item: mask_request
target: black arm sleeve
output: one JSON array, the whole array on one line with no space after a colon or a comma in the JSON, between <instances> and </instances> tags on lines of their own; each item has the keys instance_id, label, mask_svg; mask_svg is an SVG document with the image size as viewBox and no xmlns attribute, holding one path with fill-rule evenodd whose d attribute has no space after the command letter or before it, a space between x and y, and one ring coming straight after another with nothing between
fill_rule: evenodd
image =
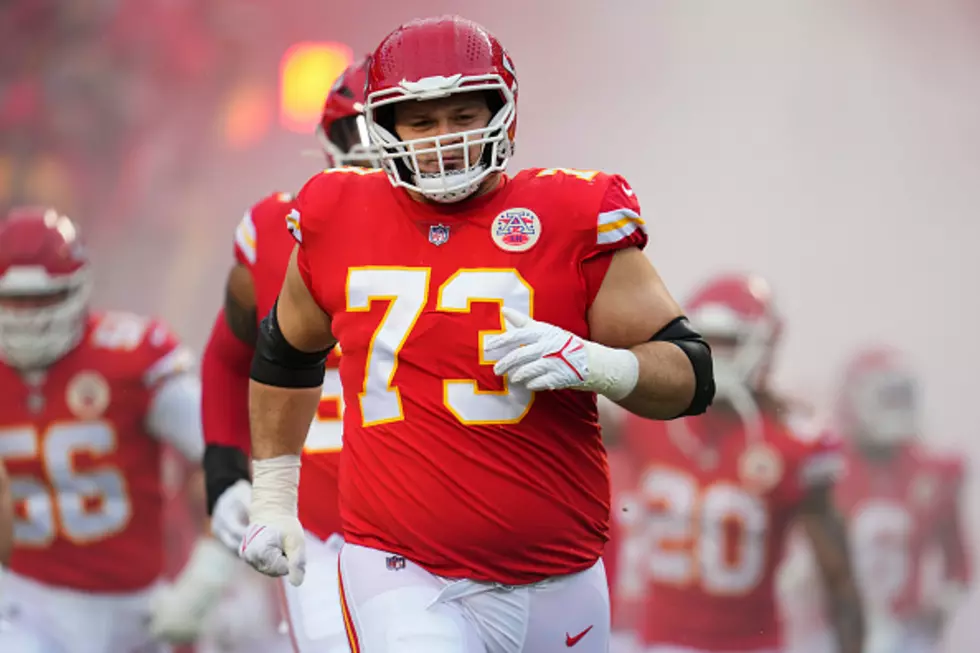
<instances>
[{"instance_id":1,"label":"black arm sleeve","mask_svg":"<svg viewBox=\"0 0 980 653\"><path fill-rule=\"evenodd\" d=\"M211 516L218 498L230 487L240 480L250 480L249 461L245 453L236 447L210 444L205 449L203 461L205 480L207 508L207 514Z\"/></svg>"},{"instance_id":2,"label":"black arm sleeve","mask_svg":"<svg viewBox=\"0 0 980 653\"><path fill-rule=\"evenodd\" d=\"M679 347L689 359L693 367L695 378L695 390L690 404L678 417L696 415L704 413L711 404L715 395L715 383L713 375L713 365L710 347L703 337L692 327L686 317L680 316L669 323L654 335L650 340L670 342Z\"/></svg>"},{"instance_id":3,"label":"black arm sleeve","mask_svg":"<svg viewBox=\"0 0 980 653\"><path fill-rule=\"evenodd\" d=\"M253 358L250 377L254 380L267 385L286 388L315 388L322 385L325 371L325 362L330 349L317 352L304 352L293 347L285 338L280 329L277 316L278 300L260 324L255 354Z\"/></svg>"}]
</instances>

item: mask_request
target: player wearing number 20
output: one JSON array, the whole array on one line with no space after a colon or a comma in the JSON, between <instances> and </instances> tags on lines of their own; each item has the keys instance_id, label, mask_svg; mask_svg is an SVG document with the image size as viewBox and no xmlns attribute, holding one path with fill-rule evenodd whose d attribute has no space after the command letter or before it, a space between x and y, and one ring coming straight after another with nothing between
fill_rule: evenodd
<instances>
[{"instance_id":1,"label":"player wearing number 20","mask_svg":"<svg viewBox=\"0 0 980 653\"><path fill-rule=\"evenodd\" d=\"M836 440L788 413L768 388L767 377L781 328L766 281L754 275L725 275L712 280L697 292L686 307L693 322L713 347L719 398L705 415L663 424L629 418L624 433L635 468L635 492L616 513L629 517L623 528L644 553L631 558L640 567L633 572L645 581L640 638L648 653L697 652L774 652L782 645L776 606L776 575L788 531L795 523L807 537L825 579L834 611L840 653L860 653L863 639L861 608L851 570L845 531L832 503L833 486L844 462Z\"/></svg>"},{"instance_id":2,"label":"player wearing number 20","mask_svg":"<svg viewBox=\"0 0 980 653\"><path fill-rule=\"evenodd\" d=\"M303 441L319 400L325 352L338 341L343 351L340 369L346 405L339 483L341 515L346 543L340 552L341 591L352 651L372 653L413 650L447 653L486 651L607 651L609 630L608 592L600 557L608 530L609 475L597 421L597 391L641 414L662 419L705 410L713 395L710 351L686 321L641 250L648 240L635 195L622 178L595 172L531 169L510 177L502 174L514 145L517 99L515 68L496 37L458 16L409 22L385 38L370 60L365 111L368 134L381 151L383 171L343 169L324 172L306 183L288 223L298 243L277 302L263 322L252 372L253 496L242 556L262 572L303 581L303 531L296 515L296 489Z\"/></svg>"},{"instance_id":3,"label":"player wearing number 20","mask_svg":"<svg viewBox=\"0 0 980 653\"><path fill-rule=\"evenodd\" d=\"M10 620L0 632L0 651L67 651L90 653L109 651L155 650L151 632L166 631L168 592L152 593L165 568L164 497L160 466L166 444L196 463L204 452L200 421L200 384L192 369L193 357L163 324L131 314L90 312L91 273L71 220L50 209L14 209L0 223L0 456L9 470L15 506L14 551L1 591L3 615ZM192 558L210 577L236 562L215 542L202 539Z\"/></svg>"}]
</instances>

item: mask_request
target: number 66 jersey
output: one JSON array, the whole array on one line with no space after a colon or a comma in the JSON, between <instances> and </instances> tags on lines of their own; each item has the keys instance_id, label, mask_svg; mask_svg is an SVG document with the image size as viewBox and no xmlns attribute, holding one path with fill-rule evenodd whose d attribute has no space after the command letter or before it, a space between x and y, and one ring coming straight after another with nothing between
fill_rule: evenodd
<instances>
[{"instance_id":1,"label":"number 66 jersey","mask_svg":"<svg viewBox=\"0 0 980 653\"><path fill-rule=\"evenodd\" d=\"M178 378L192 369L195 357L162 324L126 313L90 314L82 342L43 372L21 374L6 365L0 365L0 454L9 472L15 506L14 549L10 568L13 573L45 585L87 592L120 594L148 588L163 575L165 563L164 498L161 465L165 441L189 459L198 459L203 451L195 391L184 392Z\"/></svg>"},{"instance_id":2,"label":"number 66 jersey","mask_svg":"<svg viewBox=\"0 0 980 653\"><path fill-rule=\"evenodd\" d=\"M400 554L436 575L518 585L587 569L599 558L606 538L609 512L608 468L598 426L595 394L575 391L532 393L496 376L483 339L504 329L501 308L506 306L588 338L587 313L615 250L646 245L646 233L632 189L620 178L595 172L534 169L503 180L497 190L459 205L422 204L392 186L382 171L338 169L313 177L299 195L299 208L286 220L299 244L298 267L315 300L332 318L333 331L343 351L340 366L346 408L339 478L341 517L347 542Z\"/></svg>"}]
</instances>

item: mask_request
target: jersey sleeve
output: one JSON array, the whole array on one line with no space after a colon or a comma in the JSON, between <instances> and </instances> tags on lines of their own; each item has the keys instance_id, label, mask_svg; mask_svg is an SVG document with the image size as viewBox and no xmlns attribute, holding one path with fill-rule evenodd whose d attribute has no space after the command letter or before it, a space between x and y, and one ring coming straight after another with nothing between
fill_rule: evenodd
<instances>
[{"instance_id":1,"label":"jersey sleeve","mask_svg":"<svg viewBox=\"0 0 980 653\"><path fill-rule=\"evenodd\" d=\"M796 484L802 493L812 488L836 484L844 473L845 463L841 440L833 433L826 430L818 430L807 432L794 429L794 435L801 440L802 447L796 474Z\"/></svg>"},{"instance_id":2,"label":"jersey sleeve","mask_svg":"<svg viewBox=\"0 0 980 653\"><path fill-rule=\"evenodd\" d=\"M257 234L252 209L246 212L236 228L234 240L234 255L237 262L248 267L254 266L257 258Z\"/></svg>"},{"instance_id":3,"label":"jersey sleeve","mask_svg":"<svg viewBox=\"0 0 980 653\"><path fill-rule=\"evenodd\" d=\"M144 386L152 393L170 378L192 372L196 365L196 359L191 350L182 344L178 338L167 325L161 322L154 322L149 329L144 345L144 354L148 364L142 378Z\"/></svg>"},{"instance_id":4,"label":"jersey sleeve","mask_svg":"<svg viewBox=\"0 0 980 653\"><path fill-rule=\"evenodd\" d=\"M318 250L330 245L324 241L325 229L330 204L336 192L335 188L341 176L325 171L309 180L297 196L297 206L286 215L286 227L297 243L297 264L301 277L315 299L318 295L315 279L311 267L311 261L316 260Z\"/></svg>"},{"instance_id":5,"label":"jersey sleeve","mask_svg":"<svg viewBox=\"0 0 980 653\"><path fill-rule=\"evenodd\" d=\"M236 227L234 241L234 255L237 262L250 268L254 267L259 257L259 228L257 223L261 223L270 211L275 216L286 205L293 201L294 197L291 193L277 192L266 197L251 207L244 215Z\"/></svg>"},{"instance_id":6,"label":"jersey sleeve","mask_svg":"<svg viewBox=\"0 0 980 653\"><path fill-rule=\"evenodd\" d=\"M944 526L940 535L940 541L946 580L965 587L970 584L972 577L972 562L967 532L962 518L963 502L963 490L966 479L966 466L963 458L944 460L943 470L946 481L948 498L945 509L947 513L944 520Z\"/></svg>"},{"instance_id":7,"label":"jersey sleeve","mask_svg":"<svg viewBox=\"0 0 980 653\"><path fill-rule=\"evenodd\" d=\"M250 451L248 396L250 369L254 349L235 337L226 322L224 312L220 311L216 319L203 355L201 366L202 388L202 418L205 444L235 447L248 455Z\"/></svg>"},{"instance_id":8,"label":"jersey sleeve","mask_svg":"<svg viewBox=\"0 0 980 653\"><path fill-rule=\"evenodd\" d=\"M606 187L599 204L596 219L594 244L589 254L590 258L604 253L632 247L645 248L648 238L646 225L642 217L639 203L635 193L624 178L618 175L609 175L607 179Z\"/></svg>"},{"instance_id":9,"label":"jersey sleeve","mask_svg":"<svg viewBox=\"0 0 980 653\"><path fill-rule=\"evenodd\" d=\"M842 441L836 433L826 427L826 423L813 412L796 408L787 408L783 426L787 434L786 448L791 458L791 465L788 471L792 475L789 480L791 495L800 499L812 489L835 485L844 473L845 463Z\"/></svg>"},{"instance_id":10,"label":"jersey sleeve","mask_svg":"<svg viewBox=\"0 0 980 653\"><path fill-rule=\"evenodd\" d=\"M143 345L145 359L149 363L141 378L150 396L145 423L148 431L157 438L173 447L189 461L199 462L203 454L204 445L201 424L201 388L200 379L196 373L196 357L163 322L153 321Z\"/></svg>"}]
</instances>

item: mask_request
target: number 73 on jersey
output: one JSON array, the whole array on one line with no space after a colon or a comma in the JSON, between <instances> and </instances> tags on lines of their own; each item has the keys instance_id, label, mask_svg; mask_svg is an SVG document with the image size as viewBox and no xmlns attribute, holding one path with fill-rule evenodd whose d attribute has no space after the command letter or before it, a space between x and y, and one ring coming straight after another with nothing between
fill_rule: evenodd
<instances>
[{"instance_id":1,"label":"number 73 on jersey","mask_svg":"<svg viewBox=\"0 0 980 653\"><path fill-rule=\"evenodd\" d=\"M370 267L349 268L346 286L346 311L351 312L368 312L378 302L387 302L387 308L371 339L368 349L363 387L358 396L364 426L392 423L404 419L400 390L393 383L402 349L413 336L413 330L429 301L431 269L424 267ZM494 303L533 316L534 291L516 269L462 268L452 275L436 289L434 311L462 314L469 313L474 303ZM479 388L476 379L468 378L443 380L443 404L462 423L468 425L511 424L521 421L533 403L533 392L519 386L509 386L505 378L502 390L486 390ZM493 365L496 361L486 352L485 337L503 332L503 319L501 315L500 328L474 332L477 352L472 365Z\"/></svg>"}]
</instances>

